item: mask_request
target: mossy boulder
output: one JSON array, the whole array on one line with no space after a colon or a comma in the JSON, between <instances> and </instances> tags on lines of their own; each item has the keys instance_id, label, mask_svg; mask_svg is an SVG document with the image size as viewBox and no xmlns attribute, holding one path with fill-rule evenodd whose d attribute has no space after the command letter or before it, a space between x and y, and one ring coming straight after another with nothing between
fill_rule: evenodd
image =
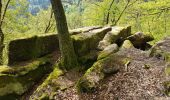
<instances>
[{"instance_id":1,"label":"mossy boulder","mask_svg":"<svg viewBox=\"0 0 170 100\"><path fill-rule=\"evenodd\" d=\"M90 63L91 62L95 62L97 59L99 53L100 52L96 50L93 50L89 51L89 53L83 56L79 57L79 62L82 64Z\"/></svg>"},{"instance_id":2,"label":"mossy boulder","mask_svg":"<svg viewBox=\"0 0 170 100\"><path fill-rule=\"evenodd\" d=\"M121 48L124 49L134 48L133 43L132 45L131 41L127 40L125 40L122 45Z\"/></svg>"},{"instance_id":3,"label":"mossy boulder","mask_svg":"<svg viewBox=\"0 0 170 100\"><path fill-rule=\"evenodd\" d=\"M154 40L154 39L153 35L149 33L137 32L136 33L126 38L129 40L136 46L143 44L147 42L149 42L153 40Z\"/></svg>"},{"instance_id":4,"label":"mossy boulder","mask_svg":"<svg viewBox=\"0 0 170 100\"><path fill-rule=\"evenodd\" d=\"M118 51L119 49L118 45L116 44L112 44L108 46L104 49L104 50L99 53L97 60L103 59L104 58Z\"/></svg>"},{"instance_id":5,"label":"mossy boulder","mask_svg":"<svg viewBox=\"0 0 170 100\"><path fill-rule=\"evenodd\" d=\"M139 49L146 50L150 49L152 47L148 42L152 41L153 39L154 41L154 38L152 34L150 33L136 32L136 33L128 37L127 36L127 40L130 40L134 46L134 47Z\"/></svg>"},{"instance_id":6,"label":"mossy boulder","mask_svg":"<svg viewBox=\"0 0 170 100\"><path fill-rule=\"evenodd\" d=\"M47 35L34 36L32 37L26 38L22 38L10 41L9 44L6 49L7 53L6 51L6 57L3 59L7 59L6 63L5 61L4 63L8 65L11 65L17 62L24 61L36 58L41 57L48 54L53 52L54 51L59 50L59 45L58 41L57 34L49 34Z\"/></svg>"},{"instance_id":7,"label":"mossy boulder","mask_svg":"<svg viewBox=\"0 0 170 100\"><path fill-rule=\"evenodd\" d=\"M149 55L152 56L154 56L160 59L163 59L167 61L168 62L170 62L170 38L166 38L162 41L160 41L153 46L149 51Z\"/></svg>"},{"instance_id":8,"label":"mossy boulder","mask_svg":"<svg viewBox=\"0 0 170 100\"><path fill-rule=\"evenodd\" d=\"M111 27L104 27L104 28L93 30L89 32L85 33L78 34L76 35L72 35L73 44L74 44L75 51L78 56L79 57L83 56L89 53L89 51L94 50L96 50L98 45L99 41L101 41L107 32L111 31Z\"/></svg>"},{"instance_id":9,"label":"mossy boulder","mask_svg":"<svg viewBox=\"0 0 170 100\"><path fill-rule=\"evenodd\" d=\"M62 89L66 88L63 86L65 85L61 83L63 82L59 83L61 82L56 82L56 81L60 76L64 74L64 72L58 68L58 65L56 65L55 68L51 74L50 72L50 75L45 79L43 83L39 86L38 87L31 96L30 99L31 100L50 100L50 99L55 97L52 96L56 93L54 92L60 89ZM49 93L50 90L50 95ZM65 84L67 84L66 82Z\"/></svg>"},{"instance_id":10,"label":"mossy boulder","mask_svg":"<svg viewBox=\"0 0 170 100\"><path fill-rule=\"evenodd\" d=\"M29 63L28 64L9 67L10 66L1 66L0 69L0 99L9 98L15 99L15 98L20 96L27 91L37 82L46 74L52 70L51 64L50 62L50 58L46 57L42 58L40 58Z\"/></svg>"},{"instance_id":11,"label":"mossy boulder","mask_svg":"<svg viewBox=\"0 0 170 100\"><path fill-rule=\"evenodd\" d=\"M76 84L78 90L81 92L92 92L97 86L102 79L104 79L105 76L110 74L115 73L119 70L120 66L124 66L125 62L126 62L127 58L125 58L116 54L112 54L107 57L103 59L99 60L93 64L91 68L88 69L82 78L78 81L77 86Z\"/></svg>"},{"instance_id":12,"label":"mossy boulder","mask_svg":"<svg viewBox=\"0 0 170 100\"><path fill-rule=\"evenodd\" d=\"M122 27L118 26L114 26L113 28L112 26L112 30L106 34L102 41L99 42L98 49L102 50L109 45L113 43L116 43L121 44L122 41L124 41L124 39L131 35L131 26Z\"/></svg>"}]
</instances>

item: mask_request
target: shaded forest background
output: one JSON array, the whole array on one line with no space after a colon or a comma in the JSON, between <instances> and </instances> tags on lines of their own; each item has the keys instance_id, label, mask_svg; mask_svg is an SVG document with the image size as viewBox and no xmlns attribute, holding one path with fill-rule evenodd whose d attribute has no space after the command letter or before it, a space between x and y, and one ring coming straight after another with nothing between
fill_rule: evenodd
<instances>
[{"instance_id":1,"label":"shaded forest background","mask_svg":"<svg viewBox=\"0 0 170 100\"><path fill-rule=\"evenodd\" d=\"M65 11L67 18L69 29L73 29L86 26L103 25L127 25L127 24L132 26L132 32L134 33L138 31L144 31L142 32L153 34L155 38L155 42L168 35L170 35L170 1L168 0L62 0ZM6 36L5 41L7 41L19 37L23 36L27 36L37 34L42 34L51 33L56 31L54 15L51 9L50 0L3 0L3 12L4 12L2 28L5 35Z\"/></svg>"}]
</instances>

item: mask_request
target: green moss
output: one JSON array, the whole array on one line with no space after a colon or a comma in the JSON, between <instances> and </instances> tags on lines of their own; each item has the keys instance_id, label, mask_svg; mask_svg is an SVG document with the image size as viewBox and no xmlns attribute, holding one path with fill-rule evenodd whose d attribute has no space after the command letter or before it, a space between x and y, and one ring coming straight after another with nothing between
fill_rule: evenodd
<instances>
[{"instance_id":1,"label":"green moss","mask_svg":"<svg viewBox=\"0 0 170 100\"><path fill-rule=\"evenodd\" d=\"M45 74L52 70L51 64L49 62L47 58L41 58L36 60L31 63L26 64L28 65L22 66L8 67L6 66L0 67L0 97L5 97L9 95L13 94L14 97L18 95L20 95L27 91L29 88L35 84L35 82L39 81Z\"/></svg>"},{"instance_id":2,"label":"green moss","mask_svg":"<svg viewBox=\"0 0 170 100\"><path fill-rule=\"evenodd\" d=\"M83 56L89 53L89 51L94 50L97 48L99 41L101 41L107 32L111 30L112 29L108 27L108 28L97 29L97 30L87 33L83 33L75 35L72 35L71 39L72 38L75 50L75 51L78 56L79 57Z\"/></svg>"},{"instance_id":3,"label":"green moss","mask_svg":"<svg viewBox=\"0 0 170 100\"><path fill-rule=\"evenodd\" d=\"M127 59L116 54L113 54L103 59L99 60L95 63L93 64L91 68L89 68L83 76L77 83L76 85L79 92L90 92L94 90L92 89L95 89L99 83L106 75L114 73L118 71L119 70L119 66L124 66L125 62L125 59Z\"/></svg>"},{"instance_id":4,"label":"green moss","mask_svg":"<svg viewBox=\"0 0 170 100\"><path fill-rule=\"evenodd\" d=\"M91 51L87 54L83 56L78 59L80 63L85 64L92 61L96 61L97 59L98 51L94 50Z\"/></svg>"},{"instance_id":5,"label":"green moss","mask_svg":"<svg viewBox=\"0 0 170 100\"><path fill-rule=\"evenodd\" d=\"M47 35L43 35L35 36L27 38L21 38L14 40L13 40L6 44L5 50L4 54L5 52L4 56L6 60L4 60L5 65L6 64L10 64L10 65L16 62L18 62L32 59L43 56L52 52L56 50L59 50L58 36L55 34L49 34ZM19 51L18 49L19 47Z\"/></svg>"},{"instance_id":6,"label":"green moss","mask_svg":"<svg viewBox=\"0 0 170 100\"><path fill-rule=\"evenodd\" d=\"M57 79L59 76L63 75L63 71L61 70L60 70L57 66L54 70L47 78L43 83L43 84L38 87L36 91L36 92L40 92L42 90L46 87L47 87L47 85L51 84L53 79ZM56 86L55 89L58 89L60 87Z\"/></svg>"},{"instance_id":7,"label":"green moss","mask_svg":"<svg viewBox=\"0 0 170 100\"><path fill-rule=\"evenodd\" d=\"M44 93L38 100L49 100L49 96L48 95Z\"/></svg>"},{"instance_id":8,"label":"green moss","mask_svg":"<svg viewBox=\"0 0 170 100\"><path fill-rule=\"evenodd\" d=\"M130 49L128 48L133 48L134 47L132 43L130 42L132 41L126 40L125 40L122 45L121 48Z\"/></svg>"},{"instance_id":9,"label":"green moss","mask_svg":"<svg viewBox=\"0 0 170 100\"><path fill-rule=\"evenodd\" d=\"M170 82L168 81L163 83L165 90L165 94L168 96L170 96Z\"/></svg>"},{"instance_id":10,"label":"green moss","mask_svg":"<svg viewBox=\"0 0 170 100\"><path fill-rule=\"evenodd\" d=\"M170 74L170 65L167 65L165 69L165 72L168 77Z\"/></svg>"}]
</instances>

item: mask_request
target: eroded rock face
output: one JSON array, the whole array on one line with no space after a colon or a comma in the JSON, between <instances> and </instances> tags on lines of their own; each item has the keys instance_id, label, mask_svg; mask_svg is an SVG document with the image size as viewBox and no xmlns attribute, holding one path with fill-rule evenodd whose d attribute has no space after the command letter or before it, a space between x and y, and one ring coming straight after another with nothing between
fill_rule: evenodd
<instances>
[{"instance_id":1,"label":"eroded rock face","mask_svg":"<svg viewBox=\"0 0 170 100\"><path fill-rule=\"evenodd\" d=\"M83 33L75 35L72 36L75 49L75 51L79 57L80 56L87 54L89 51L96 49L99 42L100 41L102 40L106 33L110 31L111 29L111 27L103 27L105 28L95 30L85 33Z\"/></svg>"},{"instance_id":2,"label":"eroded rock face","mask_svg":"<svg viewBox=\"0 0 170 100\"><path fill-rule=\"evenodd\" d=\"M105 36L102 41L99 42L98 49L102 50L111 44L114 43L123 41L124 39L131 35L131 27L130 26L124 27L114 26L116 27L112 27L112 31L108 32Z\"/></svg>"},{"instance_id":3,"label":"eroded rock face","mask_svg":"<svg viewBox=\"0 0 170 100\"><path fill-rule=\"evenodd\" d=\"M19 97L24 93L27 91L46 74L50 72L52 69L51 65L49 61L49 58L42 58L35 60L30 63L27 64L22 66L21 65L19 66L11 67L7 66L3 67L1 65L0 72L0 99L4 100L5 99L14 100L12 99L17 99L17 97Z\"/></svg>"},{"instance_id":4,"label":"eroded rock face","mask_svg":"<svg viewBox=\"0 0 170 100\"><path fill-rule=\"evenodd\" d=\"M131 41L135 47L141 49L145 49L146 47L146 49L150 47L149 44L146 43L149 42L153 40L154 40L154 38L152 34L146 34L142 32L136 32L136 33L126 38Z\"/></svg>"}]
</instances>

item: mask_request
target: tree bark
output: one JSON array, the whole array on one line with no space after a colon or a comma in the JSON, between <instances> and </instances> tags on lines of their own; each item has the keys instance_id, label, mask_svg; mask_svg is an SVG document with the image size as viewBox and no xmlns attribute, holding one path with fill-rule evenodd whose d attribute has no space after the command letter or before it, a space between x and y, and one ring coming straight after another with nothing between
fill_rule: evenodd
<instances>
[{"instance_id":1,"label":"tree bark","mask_svg":"<svg viewBox=\"0 0 170 100\"><path fill-rule=\"evenodd\" d=\"M106 25L109 24L110 15L110 11L112 6L114 2L114 0L112 0L112 2L110 4L109 8L107 12L106 21Z\"/></svg>"},{"instance_id":2,"label":"tree bark","mask_svg":"<svg viewBox=\"0 0 170 100\"><path fill-rule=\"evenodd\" d=\"M2 0L0 0L0 65L4 64L3 63L3 50L4 44L3 43L4 39L4 35L2 31Z\"/></svg>"},{"instance_id":3,"label":"tree bark","mask_svg":"<svg viewBox=\"0 0 170 100\"><path fill-rule=\"evenodd\" d=\"M66 18L64 10L62 5L61 0L51 0L52 7L54 14L56 22L57 29L58 31L58 35L60 48L62 59L61 57L63 67L67 68L65 69L70 69L78 66L78 64L77 57L75 53L73 44L69 34Z\"/></svg>"}]
</instances>

